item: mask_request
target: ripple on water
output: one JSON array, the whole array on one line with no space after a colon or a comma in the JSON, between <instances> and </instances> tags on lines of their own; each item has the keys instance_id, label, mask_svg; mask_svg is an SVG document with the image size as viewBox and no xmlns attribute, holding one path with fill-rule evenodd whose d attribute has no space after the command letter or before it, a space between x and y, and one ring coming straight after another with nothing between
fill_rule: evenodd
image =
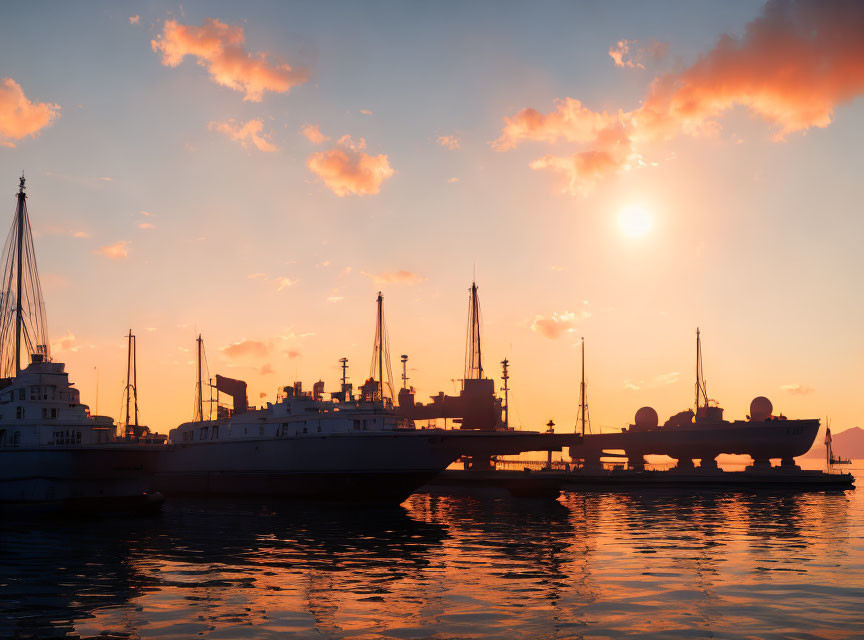
<instances>
[{"instance_id":1,"label":"ripple on water","mask_svg":"<svg viewBox=\"0 0 864 640\"><path fill-rule=\"evenodd\" d=\"M226 500L171 500L161 516L97 521L3 521L0 525L0 637L200 638L621 638L835 638L864 637L864 523L861 493L718 494L701 491L636 491L627 493L568 493L557 503L490 496L415 494L403 507L352 509L273 502Z\"/></svg>"}]
</instances>

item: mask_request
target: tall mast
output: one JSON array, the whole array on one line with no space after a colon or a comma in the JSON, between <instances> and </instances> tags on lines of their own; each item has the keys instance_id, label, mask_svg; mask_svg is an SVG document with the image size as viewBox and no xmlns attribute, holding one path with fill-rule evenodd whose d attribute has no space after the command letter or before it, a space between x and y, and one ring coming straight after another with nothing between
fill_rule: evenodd
<instances>
[{"instance_id":1,"label":"tall mast","mask_svg":"<svg viewBox=\"0 0 864 640\"><path fill-rule=\"evenodd\" d=\"M137 385L137 342L136 337L130 329L127 338L128 342L127 353L127 384L125 390L125 417L125 433L127 437L134 435L135 431L130 426L138 427L139 423L138 410ZM134 423L131 415L131 411L134 407Z\"/></svg>"},{"instance_id":2,"label":"tall mast","mask_svg":"<svg viewBox=\"0 0 864 640\"><path fill-rule=\"evenodd\" d=\"M130 401L132 380L131 376L132 362L132 344L133 336L130 328L129 333L127 337L128 341L127 352L127 381L125 398L126 410L126 434L129 435L130 409Z\"/></svg>"},{"instance_id":3,"label":"tall mast","mask_svg":"<svg viewBox=\"0 0 864 640\"><path fill-rule=\"evenodd\" d=\"M407 366L408 356L404 354L401 357L402 369L403 367L402 376L402 388L407 390L407 383L409 379L407 376Z\"/></svg>"},{"instance_id":4,"label":"tall mast","mask_svg":"<svg viewBox=\"0 0 864 640\"><path fill-rule=\"evenodd\" d=\"M503 385L502 390L504 393L504 423L505 429L509 429L509 377L510 379L508 367L509 365L509 360L505 358L501 363L503 371L502 375Z\"/></svg>"},{"instance_id":5,"label":"tall mast","mask_svg":"<svg viewBox=\"0 0 864 640\"><path fill-rule=\"evenodd\" d=\"M466 347L465 379L483 379L482 355L480 329L480 313L477 283L473 282L470 290L468 336Z\"/></svg>"},{"instance_id":6,"label":"tall mast","mask_svg":"<svg viewBox=\"0 0 864 640\"><path fill-rule=\"evenodd\" d=\"M17 214L16 218L17 234L16 265L17 263L16 304L15 366L16 376L21 372L20 354L22 327L22 263L26 196L25 191L25 179L22 173L19 184L19 191L17 195Z\"/></svg>"},{"instance_id":7,"label":"tall mast","mask_svg":"<svg viewBox=\"0 0 864 640\"><path fill-rule=\"evenodd\" d=\"M200 333L197 339L197 402L196 406L198 421L203 421L203 396L202 373L203 340Z\"/></svg>"},{"instance_id":8,"label":"tall mast","mask_svg":"<svg viewBox=\"0 0 864 640\"><path fill-rule=\"evenodd\" d=\"M580 416L581 434L584 436L586 432L586 425L590 425L590 420L588 412L587 393L587 387L585 379L585 351L584 336L581 340L581 372L580 395ZM590 426L588 428L590 431Z\"/></svg>"},{"instance_id":9,"label":"tall mast","mask_svg":"<svg viewBox=\"0 0 864 640\"><path fill-rule=\"evenodd\" d=\"M378 361L379 383L379 391L382 402L384 397L383 376L383 296L379 290L377 300L377 304L376 339L378 347Z\"/></svg>"},{"instance_id":10,"label":"tall mast","mask_svg":"<svg viewBox=\"0 0 864 640\"><path fill-rule=\"evenodd\" d=\"M377 309L375 339L372 362L370 369L370 378L378 381L378 397L383 403L386 396L384 381L384 366L387 365L387 378L389 393L392 400L393 381L386 325L383 309L383 295L379 290L377 300Z\"/></svg>"},{"instance_id":11,"label":"tall mast","mask_svg":"<svg viewBox=\"0 0 864 640\"><path fill-rule=\"evenodd\" d=\"M697 326L696 337L696 349L697 353L696 364L695 403L695 412L698 413L701 406L707 406L708 402L707 393L707 386L704 379L701 348L701 333Z\"/></svg>"}]
</instances>

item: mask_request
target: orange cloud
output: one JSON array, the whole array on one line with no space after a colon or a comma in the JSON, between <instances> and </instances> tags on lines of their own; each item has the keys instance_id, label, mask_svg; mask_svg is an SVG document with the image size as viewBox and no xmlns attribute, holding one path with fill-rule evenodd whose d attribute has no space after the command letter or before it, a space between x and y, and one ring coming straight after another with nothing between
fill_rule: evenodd
<instances>
[{"instance_id":1,"label":"orange cloud","mask_svg":"<svg viewBox=\"0 0 864 640\"><path fill-rule=\"evenodd\" d=\"M780 385L780 389L789 393L793 395L806 395L812 393L814 390L811 386L795 383L793 384Z\"/></svg>"},{"instance_id":2,"label":"orange cloud","mask_svg":"<svg viewBox=\"0 0 864 640\"><path fill-rule=\"evenodd\" d=\"M14 140L19 140L27 136L35 137L40 130L48 126L59 116L60 106L55 104L47 103L34 103L27 98L19 84L11 78L4 78L0 84L0 146L15 147Z\"/></svg>"},{"instance_id":3,"label":"orange cloud","mask_svg":"<svg viewBox=\"0 0 864 640\"><path fill-rule=\"evenodd\" d=\"M361 274L371 279L375 285L390 284L416 284L424 281L428 278L419 274L405 270L399 270L394 272L387 272L376 274L361 272Z\"/></svg>"},{"instance_id":4,"label":"orange cloud","mask_svg":"<svg viewBox=\"0 0 864 640\"><path fill-rule=\"evenodd\" d=\"M529 140L549 143L568 142L587 145L589 150L568 158L548 156L532 163L534 168L563 172L567 177L567 191L584 192L594 180L614 172L648 164L642 159L641 148L653 142L670 139L680 134L694 135L715 134L721 129L717 119L734 107L743 107L774 125L773 140L781 140L789 134L831 124L835 107L864 93L864 4L851 1L829 3L777 1L767 3L761 15L747 25L740 39L727 34L687 69L655 77L641 106L631 111L593 112L571 97L557 102L555 110L547 114L528 108L507 119L499 137L492 146L502 152Z\"/></svg>"},{"instance_id":5,"label":"orange cloud","mask_svg":"<svg viewBox=\"0 0 864 640\"><path fill-rule=\"evenodd\" d=\"M177 67L188 54L197 58L198 64L206 68L214 82L234 90L245 92L244 100L258 102L265 91L284 93L308 80L308 72L304 69L295 69L284 63L271 63L266 53L252 55L246 51L244 29L239 26L230 26L213 18L207 18L200 27L180 24L175 20L166 20L162 34L150 42L154 52L161 52L163 66Z\"/></svg>"},{"instance_id":6,"label":"orange cloud","mask_svg":"<svg viewBox=\"0 0 864 640\"><path fill-rule=\"evenodd\" d=\"M442 146L450 150L455 150L461 147L461 140L459 136L455 135L442 135L437 138L437 143Z\"/></svg>"},{"instance_id":7,"label":"orange cloud","mask_svg":"<svg viewBox=\"0 0 864 640\"><path fill-rule=\"evenodd\" d=\"M337 142L337 146L327 151L311 154L307 160L307 167L322 179L325 185L339 197L351 195L370 195L379 193L382 182L394 174L386 154L370 155L364 152L367 143L362 138L356 143L346 134Z\"/></svg>"},{"instance_id":8,"label":"orange cloud","mask_svg":"<svg viewBox=\"0 0 864 640\"><path fill-rule=\"evenodd\" d=\"M293 286L300 281L289 277L280 277L276 278L277 288L277 292L280 292L287 288L289 288Z\"/></svg>"},{"instance_id":9,"label":"orange cloud","mask_svg":"<svg viewBox=\"0 0 864 640\"><path fill-rule=\"evenodd\" d=\"M66 334L57 340L51 343L51 350L56 353L67 351L71 351L73 352L77 351L81 348L79 344L76 336L67 329Z\"/></svg>"},{"instance_id":10,"label":"orange cloud","mask_svg":"<svg viewBox=\"0 0 864 640\"><path fill-rule=\"evenodd\" d=\"M135 25L139 24L140 20L140 15L134 15L129 17L129 22L131 25Z\"/></svg>"},{"instance_id":11,"label":"orange cloud","mask_svg":"<svg viewBox=\"0 0 864 640\"><path fill-rule=\"evenodd\" d=\"M151 223L147 222L142 222L137 225L139 229L146 230L150 230L155 229L155 225Z\"/></svg>"},{"instance_id":12,"label":"orange cloud","mask_svg":"<svg viewBox=\"0 0 864 640\"><path fill-rule=\"evenodd\" d=\"M220 352L230 359L234 360L241 359L251 358L255 359L260 358L262 359L267 357L270 351L266 343L258 340L248 340L244 339L224 347L220 347Z\"/></svg>"},{"instance_id":13,"label":"orange cloud","mask_svg":"<svg viewBox=\"0 0 864 640\"><path fill-rule=\"evenodd\" d=\"M240 143L244 148L248 148L250 144L255 146L258 150L266 152L273 152L279 149L264 136L260 135L263 129L263 121L259 119L250 120L245 123L241 124L232 118L225 122L210 122L208 126L209 130L218 132L224 134L230 139Z\"/></svg>"},{"instance_id":14,"label":"orange cloud","mask_svg":"<svg viewBox=\"0 0 864 640\"><path fill-rule=\"evenodd\" d=\"M114 260L120 260L128 258L128 249L129 241L119 241L113 244L101 247L94 252Z\"/></svg>"},{"instance_id":15,"label":"orange cloud","mask_svg":"<svg viewBox=\"0 0 864 640\"><path fill-rule=\"evenodd\" d=\"M330 140L330 137L324 135L320 130L317 124L311 124L307 123L300 129L300 133L306 137L311 142L316 145Z\"/></svg>"},{"instance_id":16,"label":"orange cloud","mask_svg":"<svg viewBox=\"0 0 864 640\"><path fill-rule=\"evenodd\" d=\"M590 316L590 312L584 311L577 312L570 312L554 313L548 317L537 315L531 325L531 330L541 334L545 337L551 339L556 339L568 333L575 333L579 322Z\"/></svg>"},{"instance_id":17,"label":"orange cloud","mask_svg":"<svg viewBox=\"0 0 864 640\"><path fill-rule=\"evenodd\" d=\"M638 41L633 41L624 39L619 41L609 49L609 54L616 66L631 69L645 69L645 62L659 62L668 52L668 43L653 41L649 43L646 47L637 47Z\"/></svg>"}]
</instances>

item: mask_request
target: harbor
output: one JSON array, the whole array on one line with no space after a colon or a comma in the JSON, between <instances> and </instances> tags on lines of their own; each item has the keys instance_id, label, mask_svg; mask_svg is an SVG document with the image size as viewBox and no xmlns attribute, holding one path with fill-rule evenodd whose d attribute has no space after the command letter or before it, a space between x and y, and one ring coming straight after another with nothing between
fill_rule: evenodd
<instances>
[{"instance_id":1,"label":"harbor","mask_svg":"<svg viewBox=\"0 0 864 640\"><path fill-rule=\"evenodd\" d=\"M460 3L323 0L314 3L214 0L64 3L32 0L2 4L0 16L0 345L0 640L844 640L864 637L864 373L861 133L864 111L864 1L634 2L474 0Z\"/></svg>"}]
</instances>

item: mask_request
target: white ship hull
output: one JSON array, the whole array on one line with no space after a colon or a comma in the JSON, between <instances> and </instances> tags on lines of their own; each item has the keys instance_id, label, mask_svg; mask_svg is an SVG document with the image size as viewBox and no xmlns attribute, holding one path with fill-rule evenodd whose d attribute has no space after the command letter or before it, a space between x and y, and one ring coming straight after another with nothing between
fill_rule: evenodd
<instances>
[{"instance_id":1,"label":"white ship hull","mask_svg":"<svg viewBox=\"0 0 864 640\"><path fill-rule=\"evenodd\" d=\"M161 445L136 445L107 444L88 446L18 448L0 449L0 505L27 505L88 508L145 506L151 503L152 483L158 457L165 447Z\"/></svg>"}]
</instances>

